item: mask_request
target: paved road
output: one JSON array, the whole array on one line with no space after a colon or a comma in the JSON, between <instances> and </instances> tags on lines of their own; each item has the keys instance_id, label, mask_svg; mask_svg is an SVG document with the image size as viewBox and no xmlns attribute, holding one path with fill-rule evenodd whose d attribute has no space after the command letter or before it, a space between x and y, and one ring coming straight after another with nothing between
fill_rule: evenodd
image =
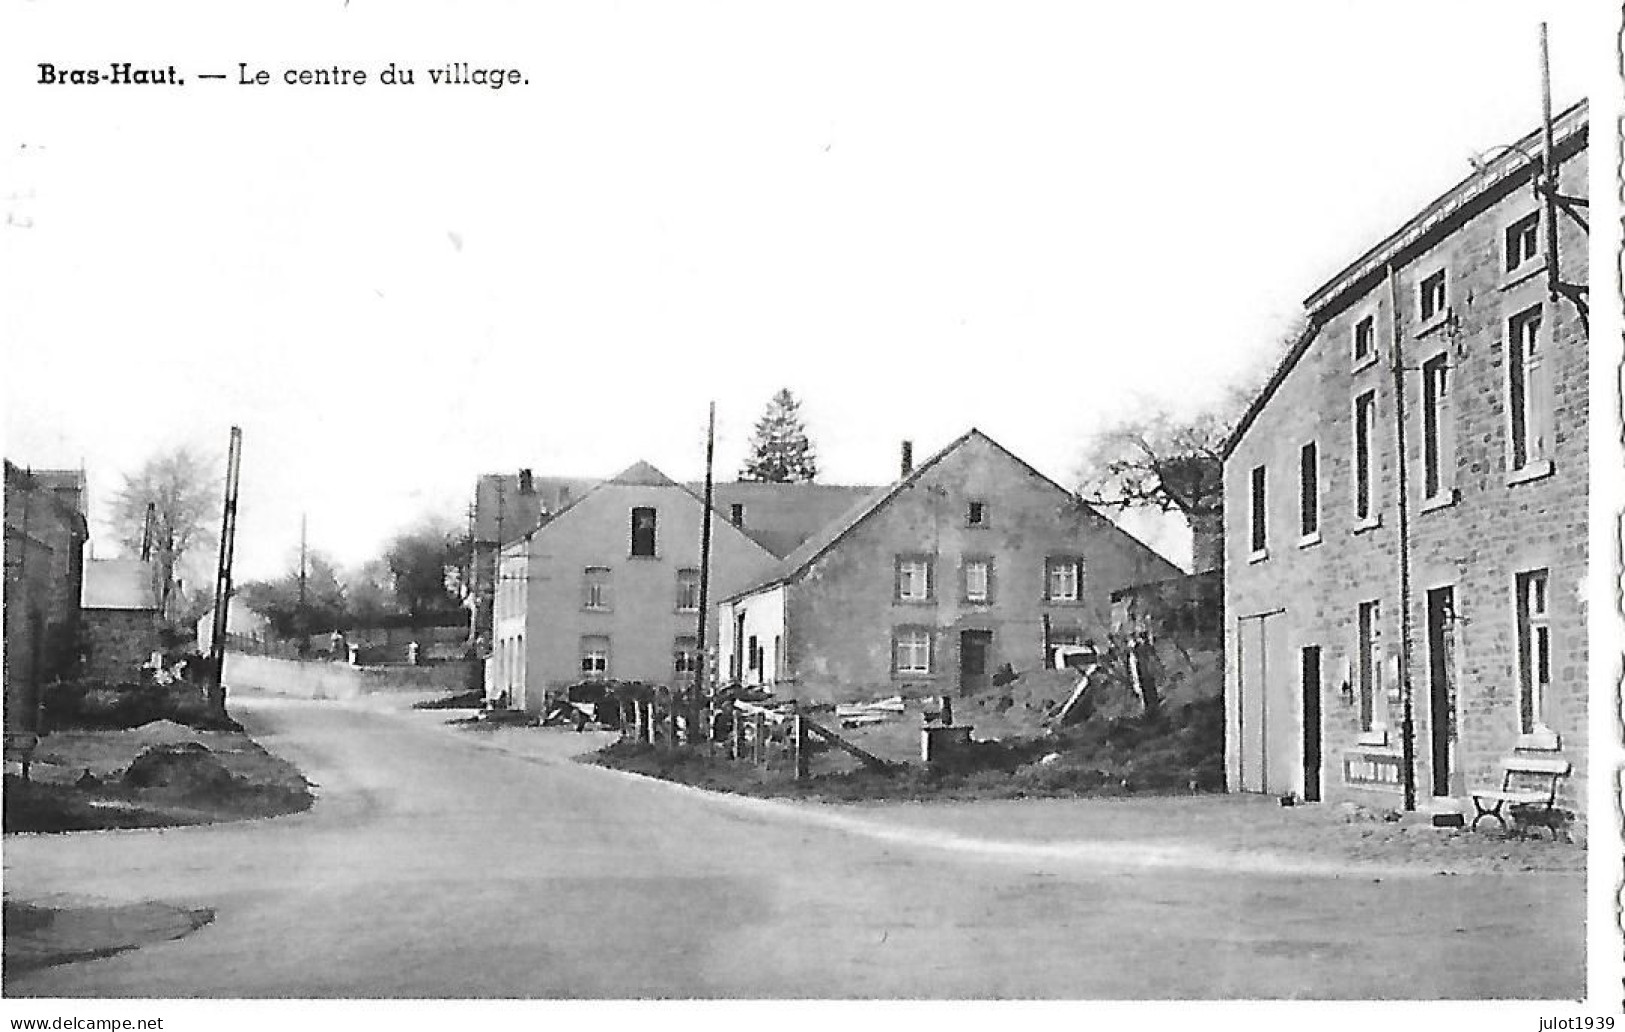
<instances>
[{"instance_id":1,"label":"paved road","mask_svg":"<svg viewBox=\"0 0 1625 1032\"><path fill-rule=\"evenodd\" d=\"M947 849L800 819L793 808L748 808L562 760L498 752L478 737L436 726L434 716L241 696L233 707L266 746L299 764L321 787L321 800L309 814L210 828L7 838L6 894L17 899L153 900L215 909L215 923L181 940L7 979L6 995L149 997L1032 997L1065 998L1311 997L1575 997L1583 993L1583 883L1573 875L1415 877L1232 873L1169 866L1141 870L1079 857Z\"/></svg>"}]
</instances>

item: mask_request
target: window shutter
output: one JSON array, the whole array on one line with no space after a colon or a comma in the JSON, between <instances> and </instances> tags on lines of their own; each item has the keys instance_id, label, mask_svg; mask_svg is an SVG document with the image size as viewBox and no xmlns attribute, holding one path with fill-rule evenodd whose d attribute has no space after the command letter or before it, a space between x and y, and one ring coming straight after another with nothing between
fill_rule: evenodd
<instances>
[{"instance_id":1,"label":"window shutter","mask_svg":"<svg viewBox=\"0 0 1625 1032\"><path fill-rule=\"evenodd\" d=\"M934 674L936 670L936 634L928 629L924 632L926 644L926 675Z\"/></svg>"},{"instance_id":2,"label":"window shutter","mask_svg":"<svg viewBox=\"0 0 1625 1032\"><path fill-rule=\"evenodd\" d=\"M929 600L934 600L936 596L935 589L935 558L927 558L924 563L926 585L925 597Z\"/></svg>"},{"instance_id":3,"label":"window shutter","mask_svg":"<svg viewBox=\"0 0 1625 1032\"><path fill-rule=\"evenodd\" d=\"M894 562L894 584L893 599L902 600L902 575L903 561L902 557L897 557Z\"/></svg>"},{"instance_id":4,"label":"window shutter","mask_svg":"<svg viewBox=\"0 0 1625 1032\"><path fill-rule=\"evenodd\" d=\"M1448 496L1453 492L1455 485L1456 455L1456 410L1451 398L1456 372L1447 359L1441 379L1441 387L1437 411L1438 485L1440 494Z\"/></svg>"}]
</instances>

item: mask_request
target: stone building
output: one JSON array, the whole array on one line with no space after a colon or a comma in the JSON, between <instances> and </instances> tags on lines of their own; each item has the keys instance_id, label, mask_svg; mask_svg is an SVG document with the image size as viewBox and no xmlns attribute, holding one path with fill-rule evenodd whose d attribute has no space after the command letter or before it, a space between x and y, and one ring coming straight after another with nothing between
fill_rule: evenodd
<instances>
[{"instance_id":1,"label":"stone building","mask_svg":"<svg viewBox=\"0 0 1625 1032\"><path fill-rule=\"evenodd\" d=\"M983 687L1003 663L1019 670L1041 666L1051 646L1104 639L1111 628L1111 593L1127 585L1177 576L1180 570L974 428L914 469L906 451L900 480L875 492L736 594L721 593L720 673L747 684L772 686L782 696L824 701L893 692L932 694Z\"/></svg>"},{"instance_id":2,"label":"stone building","mask_svg":"<svg viewBox=\"0 0 1625 1032\"><path fill-rule=\"evenodd\" d=\"M1499 760L1517 750L1573 761L1562 795L1572 808L1584 797L1587 676L1585 589L1588 565L1587 108L1582 102L1555 120L1557 196L1549 208L1533 183L1538 133L1506 148L1340 272L1307 300L1308 326L1241 421L1225 448L1227 781L1230 788L1401 807L1409 782L1421 808L1459 809L1471 787L1499 783ZM1555 229L1556 254L1548 254L1547 228Z\"/></svg>"},{"instance_id":3,"label":"stone building","mask_svg":"<svg viewBox=\"0 0 1625 1032\"><path fill-rule=\"evenodd\" d=\"M154 652L162 649L161 574L157 563L135 559L89 559L85 561L82 609L82 675L88 680L117 684L138 682L141 668Z\"/></svg>"},{"instance_id":4,"label":"stone building","mask_svg":"<svg viewBox=\"0 0 1625 1032\"><path fill-rule=\"evenodd\" d=\"M691 680L697 663L700 609L700 548L704 507L702 497L642 461L585 493L501 551L494 596L494 648L488 663L487 696L533 712L543 709L548 694L583 680L631 680L670 685ZM770 567L777 558L728 519L713 520L710 588L713 593L735 591ZM714 608L707 636L715 641Z\"/></svg>"},{"instance_id":5,"label":"stone building","mask_svg":"<svg viewBox=\"0 0 1625 1032\"><path fill-rule=\"evenodd\" d=\"M81 572L88 531L83 471L32 471L4 462L4 663L5 727L8 734L34 731L41 686L73 672L79 646Z\"/></svg>"}]
</instances>

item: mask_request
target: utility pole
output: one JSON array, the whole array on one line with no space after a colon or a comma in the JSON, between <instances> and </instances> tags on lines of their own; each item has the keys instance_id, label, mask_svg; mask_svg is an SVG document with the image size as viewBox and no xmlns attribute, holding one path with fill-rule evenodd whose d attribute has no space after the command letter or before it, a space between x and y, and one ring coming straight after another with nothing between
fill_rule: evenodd
<instances>
[{"instance_id":1,"label":"utility pole","mask_svg":"<svg viewBox=\"0 0 1625 1032\"><path fill-rule=\"evenodd\" d=\"M209 670L209 704L216 716L225 717L225 691L222 678L227 628L227 610L232 591L231 576L234 549L240 466L242 430L234 425L231 429L217 571L213 632L211 639Z\"/></svg>"},{"instance_id":2,"label":"utility pole","mask_svg":"<svg viewBox=\"0 0 1625 1032\"><path fill-rule=\"evenodd\" d=\"M309 631L307 609L307 516L302 512L301 523L298 610L298 620L301 636L299 654L301 658L305 658L309 650Z\"/></svg>"},{"instance_id":3,"label":"utility pole","mask_svg":"<svg viewBox=\"0 0 1625 1032\"><path fill-rule=\"evenodd\" d=\"M716 405L713 400L709 405L702 524L700 579L698 604L699 612L696 646L694 689L697 696L703 695L708 671L706 667L710 564L713 510L713 487L715 420Z\"/></svg>"},{"instance_id":4,"label":"utility pole","mask_svg":"<svg viewBox=\"0 0 1625 1032\"><path fill-rule=\"evenodd\" d=\"M1395 400L1397 498L1397 522L1400 586L1400 612L1399 673L1401 696L1401 735L1403 794L1403 809L1408 812L1416 809L1413 679L1411 672L1411 641L1412 627L1411 608L1408 467L1406 423L1405 385L1400 316L1400 297L1394 267L1390 262L1387 273L1392 313L1391 361Z\"/></svg>"},{"instance_id":5,"label":"utility pole","mask_svg":"<svg viewBox=\"0 0 1625 1032\"><path fill-rule=\"evenodd\" d=\"M1549 301L1558 301L1561 286L1559 269L1556 202L1558 191L1551 94L1551 79L1546 22L1541 22L1539 31L1543 116L1543 147L1540 173L1543 184L1540 191L1544 198L1545 242L1547 280ZM1548 320L1555 316L1555 312L1547 315Z\"/></svg>"}]
</instances>

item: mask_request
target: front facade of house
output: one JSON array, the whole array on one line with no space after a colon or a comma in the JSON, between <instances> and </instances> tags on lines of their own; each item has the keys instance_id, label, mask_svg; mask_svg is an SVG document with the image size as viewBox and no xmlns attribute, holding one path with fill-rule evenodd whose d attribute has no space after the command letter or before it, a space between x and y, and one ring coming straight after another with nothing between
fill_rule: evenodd
<instances>
[{"instance_id":1,"label":"front facade of house","mask_svg":"<svg viewBox=\"0 0 1625 1032\"><path fill-rule=\"evenodd\" d=\"M1421 809L1459 809L1472 788L1498 784L1501 759L1516 752L1567 758L1574 766L1561 795L1572 810L1585 797L1587 645L1583 592L1588 570L1588 331L1583 317L1588 247L1584 209L1562 199L1556 207L1558 295L1549 292L1545 242L1549 213L1532 189L1529 162L1510 150L1482 172L1464 181L1309 299L1309 327L1231 439L1225 465L1226 528L1227 782L1231 789L1400 807L1408 779ZM1586 111L1582 104L1557 120L1558 196L1584 201L1588 193ZM1411 762L1406 770L1406 684L1411 701ZM1402 518L1399 440L1406 464Z\"/></svg>"},{"instance_id":2,"label":"front facade of house","mask_svg":"<svg viewBox=\"0 0 1625 1032\"><path fill-rule=\"evenodd\" d=\"M824 701L893 693L940 694L983 688L1005 663L1019 671L1044 665L1048 647L1104 639L1111 627L1111 591L1133 584L1179 575L1178 569L977 430L971 431L796 549L767 577L736 596L721 595L719 673L749 685L767 685L785 697Z\"/></svg>"},{"instance_id":3,"label":"front facade of house","mask_svg":"<svg viewBox=\"0 0 1625 1032\"><path fill-rule=\"evenodd\" d=\"M160 570L156 563L135 559L91 559L85 560L82 609L82 673L85 679L113 684L138 682L141 668L155 651L161 650Z\"/></svg>"},{"instance_id":4,"label":"front facade of house","mask_svg":"<svg viewBox=\"0 0 1625 1032\"><path fill-rule=\"evenodd\" d=\"M696 669L700 610L700 546L704 505L700 498L644 462L595 487L524 538L502 549L495 586L493 651L488 664L487 697L535 713L545 707L547 696L583 680L622 680L674 686L691 680ZM725 520L712 521L712 593L734 591L771 567L776 557ZM715 640L714 622L706 633Z\"/></svg>"}]
</instances>

